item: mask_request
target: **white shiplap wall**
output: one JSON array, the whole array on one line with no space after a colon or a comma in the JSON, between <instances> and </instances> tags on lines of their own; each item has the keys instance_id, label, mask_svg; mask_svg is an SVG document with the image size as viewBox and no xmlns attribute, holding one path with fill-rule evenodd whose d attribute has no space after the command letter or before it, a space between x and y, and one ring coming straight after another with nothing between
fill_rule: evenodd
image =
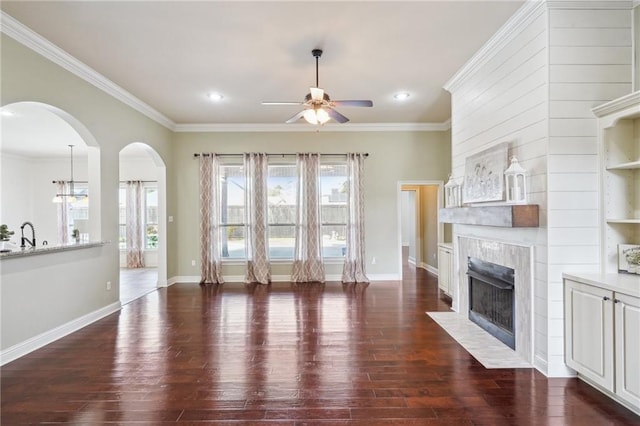
<instances>
[{"instance_id":1,"label":"white shiplap wall","mask_svg":"<svg viewBox=\"0 0 640 426\"><path fill-rule=\"evenodd\" d=\"M548 213L548 252L549 256L548 281L548 375L559 375L564 370L563 349L563 295L562 272L595 272L599 271L600 251L598 209L599 196L596 118L591 111L593 107L632 91L632 13L631 9L587 10L554 8L549 10L549 99Z\"/></svg>"},{"instance_id":2,"label":"white shiplap wall","mask_svg":"<svg viewBox=\"0 0 640 426\"><path fill-rule=\"evenodd\" d=\"M631 9L611 10L604 1L591 10L588 1L572 3L568 9L560 9L556 3L527 3L445 87L452 93L452 172L457 181L463 181L465 157L503 142L509 142L509 155L516 155L528 172L529 203L540 205L540 228L516 230L454 225L454 241L462 235L534 246L534 355L536 367L549 376L568 375L563 358L562 272L566 270L594 270L598 268L598 192L596 126L591 107L631 91ZM627 3L609 3L618 7Z\"/></svg>"}]
</instances>

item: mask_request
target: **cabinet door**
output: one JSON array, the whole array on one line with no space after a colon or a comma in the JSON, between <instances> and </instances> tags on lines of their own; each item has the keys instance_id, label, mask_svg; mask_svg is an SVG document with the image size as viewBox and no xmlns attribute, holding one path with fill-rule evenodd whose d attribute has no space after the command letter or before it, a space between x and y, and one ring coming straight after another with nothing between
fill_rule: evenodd
<instances>
[{"instance_id":1,"label":"cabinet door","mask_svg":"<svg viewBox=\"0 0 640 426\"><path fill-rule=\"evenodd\" d=\"M613 326L613 292L565 279L565 361L567 365L595 383L613 392Z\"/></svg>"},{"instance_id":2,"label":"cabinet door","mask_svg":"<svg viewBox=\"0 0 640 426\"><path fill-rule=\"evenodd\" d=\"M443 248L439 248L438 255L438 284L440 289L447 294L450 295L450 284L451 280L452 268L452 256L451 252L447 249Z\"/></svg>"},{"instance_id":3,"label":"cabinet door","mask_svg":"<svg viewBox=\"0 0 640 426\"><path fill-rule=\"evenodd\" d=\"M640 298L623 295L616 293L615 314L615 319L616 335L615 339L616 361L616 394L623 399L635 406L640 408Z\"/></svg>"}]
</instances>

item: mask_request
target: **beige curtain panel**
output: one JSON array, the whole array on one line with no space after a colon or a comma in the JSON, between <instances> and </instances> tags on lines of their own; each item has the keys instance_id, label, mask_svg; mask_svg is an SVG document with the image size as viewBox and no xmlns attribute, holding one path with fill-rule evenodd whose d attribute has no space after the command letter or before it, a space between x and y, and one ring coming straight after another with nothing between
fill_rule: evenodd
<instances>
[{"instance_id":1,"label":"beige curtain panel","mask_svg":"<svg viewBox=\"0 0 640 426\"><path fill-rule=\"evenodd\" d=\"M292 282L325 282L325 274L322 255L321 235L321 219L320 215L321 199L320 181L319 177L320 169L320 154L296 154L297 176L296 217L294 260L292 270Z\"/></svg>"},{"instance_id":2,"label":"beige curtain panel","mask_svg":"<svg viewBox=\"0 0 640 426\"><path fill-rule=\"evenodd\" d=\"M348 215L347 222L345 263L343 268L342 281L346 283L368 283L369 280L366 275L365 268L365 262L364 219L364 199L363 195L364 189L364 170L363 170L365 155L357 153L349 153L347 156L347 171L349 188L348 195Z\"/></svg>"},{"instance_id":3,"label":"beige curtain panel","mask_svg":"<svg viewBox=\"0 0 640 426\"><path fill-rule=\"evenodd\" d=\"M220 250L220 242L219 221L220 213L219 190L219 158L214 154L203 154L199 156L200 176L200 206L201 220L200 224L201 232L201 284L223 284Z\"/></svg>"},{"instance_id":4,"label":"beige curtain panel","mask_svg":"<svg viewBox=\"0 0 640 426\"><path fill-rule=\"evenodd\" d=\"M256 282L262 284L268 284L271 280L268 238L268 194L267 189L268 167L268 156L264 153L244 153L243 158L246 185L245 192L245 246L247 265L246 269L245 282L250 283Z\"/></svg>"},{"instance_id":5,"label":"beige curtain panel","mask_svg":"<svg viewBox=\"0 0 640 426\"><path fill-rule=\"evenodd\" d=\"M144 237L145 233L143 216L144 214L143 187L141 181L128 181L126 185L127 200L126 203L126 261L127 268L144 268Z\"/></svg>"}]
</instances>

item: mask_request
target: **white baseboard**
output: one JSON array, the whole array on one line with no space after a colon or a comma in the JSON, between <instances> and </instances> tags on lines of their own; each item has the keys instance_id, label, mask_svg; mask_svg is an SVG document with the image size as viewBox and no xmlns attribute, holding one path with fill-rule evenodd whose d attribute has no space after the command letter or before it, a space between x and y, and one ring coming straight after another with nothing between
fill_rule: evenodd
<instances>
[{"instance_id":1,"label":"white baseboard","mask_svg":"<svg viewBox=\"0 0 640 426\"><path fill-rule=\"evenodd\" d=\"M546 360L537 355L534 357L534 361L533 364L536 369L546 376L548 376L548 365Z\"/></svg>"},{"instance_id":2,"label":"white baseboard","mask_svg":"<svg viewBox=\"0 0 640 426\"><path fill-rule=\"evenodd\" d=\"M435 275L436 276L438 276L438 269L424 262L421 262L419 266L420 268L424 269L428 272Z\"/></svg>"},{"instance_id":3,"label":"white baseboard","mask_svg":"<svg viewBox=\"0 0 640 426\"><path fill-rule=\"evenodd\" d=\"M0 365L4 365L57 340L107 316L121 309L121 304L119 301L61 325L8 348L0 353Z\"/></svg>"}]
</instances>

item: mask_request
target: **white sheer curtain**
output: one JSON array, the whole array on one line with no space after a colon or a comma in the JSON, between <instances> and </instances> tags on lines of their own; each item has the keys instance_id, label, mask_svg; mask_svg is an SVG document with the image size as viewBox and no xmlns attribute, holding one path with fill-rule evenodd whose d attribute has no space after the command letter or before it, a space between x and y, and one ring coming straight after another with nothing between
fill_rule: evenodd
<instances>
[{"instance_id":1,"label":"white sheer curtain","mask_svg":"<svg viewBox=\"0 0 640 426\"><path fill-rule=\"evenodd\" d=\"M322 256L321 236L320 199L321 194L319 181L320 159L320 154L297 154L296 158L297 174L296 219L294 260L291 281L296 282L308 282L312 281L325 282L325 274Z\"/></svg>"},{"instance_id":2,"label":"white sheer curtain","mask_svg":"<svg viewBox=\"0 0 640 426\"><path fill-rule=\"evenodd\" d=\"M244 153L243 158L246 185L245 194L245 231L247 268L245 278L246 283L255 282L268 285L271 279L268 240L268 199L267 189L268 167L268 156L264 153Z\"/></svg>"},{"instance_id":3,"label":"white sheer curtain","mask_svg":"<svg viewBox=\"0 0 640 426\"><path fill-rule=\"evenodd\" d=\"M141 181L127 181L126 186L127 199L126 204L126 250L127 268L140 268L144 267L144 242L145 238L144 221L144 212L143 185Z\"/></svg>"},{"instance_id":4,"label":"white sheer curtain","mask_svg":"<svg viewBox=\"0 0 640 426\"><path fill-rule=\"evenodd\" d=\"M346 248L345 263L343 268L342 281L346 283L361 282L369 282L365 272L364 212L363 193L364 186L363 179L363 169L365 154L355 153L347 153L347 170L349 190L348 193L348 212L346 236Z\"/></svg>"},{"instance_id":5,"label":"white sheer curtain","mask_svg":"<svg viewBox=\"0 0 640 426\"><path fill-rule=\"evenodd\" d=\"M70 242L69 233L69 229L68 210L69 204L67 201L67 197L58 197L60 202L57 205L57 233L59 244L66 244ZM57 194L69 194L69 186L67 182L63 181L58 181L56 186L57 188Z\"/></svg>"},{"instance_id":6,"label":"white sheer curtain","mask_svg":"<svg viewBox=\"0 0 640 426\"><path fill-rule=\"evenodd\" d=\"M224 283L222 275L220 249L220 229L219 225L220 213L220 209L219 186L220 182L219 159L215 154L201 154L199 158L200 162L200 205L201 221L200 225L201 231L201 284L220 284Z\"/></svg>"}]
</instances>

